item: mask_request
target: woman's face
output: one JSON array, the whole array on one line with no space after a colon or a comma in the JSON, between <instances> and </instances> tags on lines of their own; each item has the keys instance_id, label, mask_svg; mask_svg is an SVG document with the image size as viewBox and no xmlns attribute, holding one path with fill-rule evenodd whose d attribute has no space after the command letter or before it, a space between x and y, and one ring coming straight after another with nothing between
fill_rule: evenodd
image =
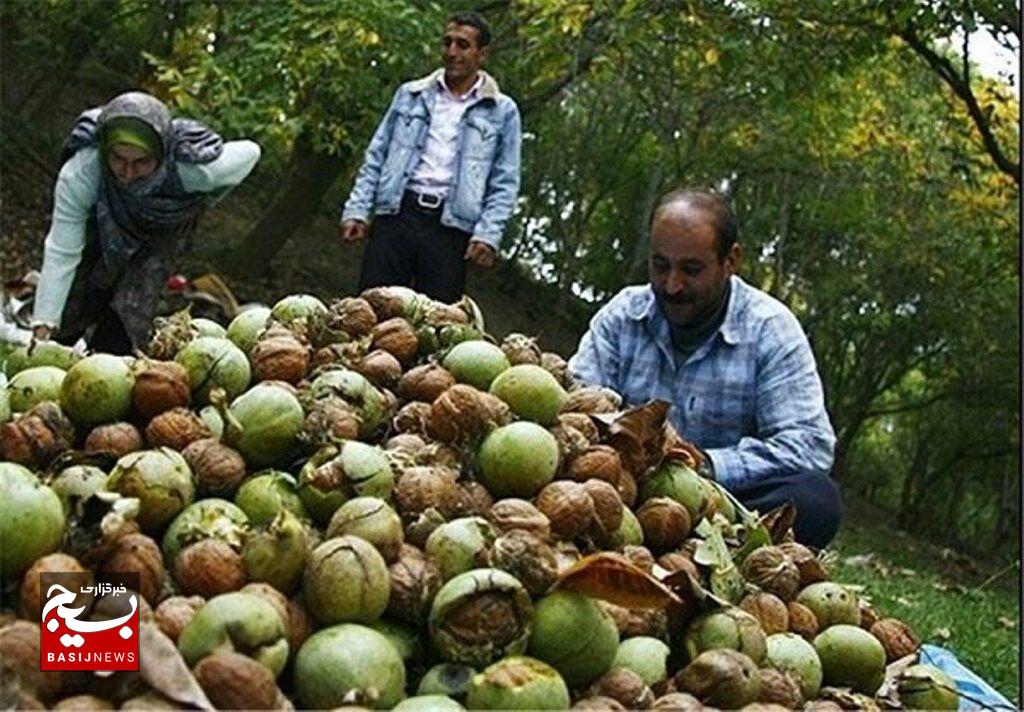
<instances>
[{"instance_id":1,"label":"woman's face","mask_svg":"<svg viewBox=\"0 0 1024 712\"><path fill-rule=\"evenodd\" d=\"M115 143L110 148L107 154L108 165L117 180L122 184L129 184L136 180L144 178L152 174L157 167L157 160L151 155L138 147L122 143Z\"/></svg>"}]
</instances>

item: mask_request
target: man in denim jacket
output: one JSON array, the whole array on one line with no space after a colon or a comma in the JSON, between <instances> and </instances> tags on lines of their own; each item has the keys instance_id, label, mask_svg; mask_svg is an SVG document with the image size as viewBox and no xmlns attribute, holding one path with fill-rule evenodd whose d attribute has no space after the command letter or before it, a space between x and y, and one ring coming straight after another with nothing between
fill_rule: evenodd
<instances>
[{"instance_id":1,"label":"man in denim jacket","mask_svg":"<svg viewBox=\"0 0 1024 712\"><path fill-rule=\"evenodd\" d=\"M519 186L521 133L519 111L513 99L501 93L495 80L480 69L488 56L491 33L486 21L476 13L458 13L447 21L442 39L444 68L400 87L374 135L343 211L339 237L346 243L360 242L370 232L361 267L360 289L389 285L411 286L433 298L450 303L459 299L464 291L467 260L485 268L493 267L505 224L514 210ZM371 212L376 216L372 230L367 230Z\"/></svg>"}]
</instances>

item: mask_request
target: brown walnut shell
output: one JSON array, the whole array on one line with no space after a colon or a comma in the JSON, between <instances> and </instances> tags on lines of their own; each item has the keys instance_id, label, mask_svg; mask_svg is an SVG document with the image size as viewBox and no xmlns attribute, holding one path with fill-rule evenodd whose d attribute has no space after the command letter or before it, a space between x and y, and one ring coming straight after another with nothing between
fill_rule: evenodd
<instances>
[{"instance_id":1,"label":"brown walnut shell","mask_svg":"<svg viewBox=\"0 0 1024 712\"><path fill-rule=\"evenodd\" d=\"M378 321L385 321L392 318L401 316L405 310L405 301L389 287L375 287L364 290L358 296L370 305Z\"/></svg>"},{"instance_id":2,"label":"brown walnut shell","mask_svg":"<svg viewBox=\"0 0 1024 712\"><path fill-rule=\"evenodd\" d=\"M749 613L758 620L765 635L785 632L789 630L789 616L786 604L775 595L764 592L757 592L746 595L740 602L740 608Z\"/></svg>"},{"instance_id":3,"label":"brown walnut shell","mask_svg":"<svg viewBox=\"0 0 1024 712\"><path fill-rule=\"evenodd\" d=\"M331 395L318 399L309 409L303 427L304 436L312 443L323 445L333 444L344 440L357 439L360 431L360 418L351 405L339 396Z\"/></svg>"},{"instance_id":4,"label":"brown walnut shell","mask_svg":"<svg viewBox=\"0 0 1024 712\"><path fill-rule=\"evenodd\" d=\"M111 702L103 698L92 695L84 694L68 697L63 699L54 705L52 709L56 711L71 712L83 712L107 710L112 710L116 709Z\"/></svg>"},{"instance_id":5,"label":"brown walnut shell","mask_svg":"<svg viewBox=\"0 0 1024 712\"><path fill-rule=\"evenodd\" d=\"M560 423L556 423L549 430L555 438L559 453L559 469L556 477L563 478L573 478L571 469L573 462L591 446L590 442L582 432L574 427Z\"/></svg>"},{"instance_id":6,"label":"brown walnut shell","mask_svg":"<svg viewBox=\"0 0 1024 712\"><path fill-rule=\"evenodd\" d=\"M75 439L75 430L73 425L57 404L49 401L44 401L37 404L13 421L0 425L0 458L27 466L31 469L43 469L55 458L72 447Z\"/></svg>"},{"instance_id":7,"label":"brown walnut shell","mask_svg":"<svg viewBox=\"0 0 1024 712\"><path fill-rule=\"evenodd\" d=\"M511 421L511 413L506 404L491 394L480 391L466 384L456 384L437 397L431 405L429 415L426 420L426 433L443 442L451 444L470 442L480 438L493 428Z\"/></svg>"},{"instance_id":8,"label":"brown walnut shell","mask_svg":"<svg viewBox=\"0 0 1024 712\"><path fill-rule=\"evenodd\" d=\"M653 691L636 672L619 666L608 671L593 683L588 691L590 695L607 697L615 700L629 710L647 710L653 705L655 698Z\"/></svg>"},{"instance_id":9,"label":"brown walnut shell","mask_svg":"<svg viewBox=\"0 0 1024 712\"><path fill-rule=\"evenodd\" d=\"M623 472L620 454L613 448L606 445L595 445L589 447L576 457L570 464L570 474L576 481L584 481L595 478L605 481L617 487Z\"/></svg>"},{"instance_id":10,"label":"brown walnut shell","mask_svg":"<svg viewBox=\"0 0 1024 712\"><path fill-rule=\"evenodd\" d=\"M469 515L485 517L487 513L493 505L494 501L489 491L481 483L474 481L466 481L459 484L459 488L463 491L463 500L465 503L464 515Z\"/></svg>"},{"instance_id":11,"label":"brown walnut shell","mask_svg":"<svg viewBox=\"0 0 1024 712\"><path fill-rule=\"evenodd\" d=\"M873 625L881 619L878 612L871 603L862 597L858 597L858 606L860 613L860 619L859 626L864 629L870 631Z\"/></svg>"},{"instance_id":12,"label":"brown walnut shell","mask_svg":"<svg viewBox=\"0 0 1024 712\"><path fill-rule=\"evenodd\" d=\"M169 410L154 417L149 423L145 431L147 443L153 448L165 446L180 452L190 444L198 440L211 437L212 433L199 416L190 410L182 407Z\"/></svg>"},{"instance_id":13,"label":"brown walnut shell","mask_svg":"<svg viewBox=\"0 0 1024 712\"><path fill-rule=\"evenodd\" d=\"M655 700L651 708L653 710L672 710L675 712L701 712L705 709L701 702L695 697L687 693L679 692L671 692L660 697Z\"/></svg>"},{"instance_id":14,"label":"brown walnut shell","mask_svg":"<svg viewBox=\"0 0 1024 712\"><path fill-rule=\"evenodd\" d=\"M45 573L84 573L88 570L75 558L63 553L52 553L36 559L23 575L20 591L20 606L23 617L33 621L40 620L44 599L44 595L41 589L41 583L40 574ZM86 598L89 594L84 594L76 601L76 605L86 602L81 599ZM90 572L89 579L93 578Z\"/></svg>"},{"instance_id":15,"label":"brown walnut shell","mask_svg":"<svg viewBox=\"0 0 1024 712\"><path fill-rule=\"evenodd\" d=\"M663 610L632 609L605 602L600 600L598 605L613 618L622 639L640 636L657 638L667 642L669 638L669 620L667 612Z\"/></svg>"},{"instance_id":16,"label":"brown walnut shell","mask_svg":"<svg viewBox=\"0 0 1024 712\"><path fill-rule=\"evenodd\" d=\"M811 609L804 605L795 601L791 601L786 603L789 620L789 631L797 634L809 641L813 640L820 630L818 621L815 615Z\"/></svg>"},{"instance_id":17,"label":"brown walnut shell","mask_svg":"<svg viewBox=\"0 0 1024 712\"><path fill-rule=\"evenodd\" d=\"M511 365L539 365L542 353L535 339L519 333L509 333L502 341L500 347Z\"/></svg>"},{"instance_id":18,"label":"brown walnut shell","mask_svg":"<svg viewBox=\"0 0 1024 712\"><path fill-rule=\"evenodd\" d=\"M427 422L431 412L431 405L425 402L415 401L402 406L392 420L392 429L399 434L413 434L426 436L427 430Z\"/></svg>"},{"instance_id":19,"label":"brown walnut shell","mask_svg":"<svg viewBox=\"0 0 1024 712\"><path fill-rule=\"evenodd\" d=\"M296 384L304 378L309 369L311 353L309 347L287 329L275 326L264 333L255 344L250 353L250 358L253 368L253 381L275 380Z\"/></svg>"},{"instance_id":20,"label":"brown walnut shell","mask_svg":"<svg viewBox=\"0 0 1024 712\"><path fill-rule=\"evenodd\" d=\"M593 501L595 514L591 527L591 533L599 539L610 537L618 531L621 525L623 517L623 504L617 491L613 485L601 479L589 479L582 484Z\"/></svg>"},{"instance_id":21,"label":"brown walnut shell","mask_svg":"<svg viewBox=\"0 0 1024 712\"><path fill-rule=\"evenodd\" d=\"M636 545L627 545L622 548L621 555L632 565L647 573L652 573L656 560L648 548L644 546Z\"/></svg>"},{"instance_id":22,"label":"brown walnut shell","mask_svg":"<svg viewBox=\"0 0 1024 712\"><path fill-rule=\"evenodd\" d=\"M659 553L675 549L687 538L691 528L691 520L686 507L669 497L654 497L644 502L635 514L644 532L644 541L652 550Z\"/></svg>"},{"instance_id":23,"label":"brown walnut shell","mask_svg":"<svg viewBox=\"0 0 1024 712\"><path fill-rule=\"evenodd\" d=\"M597 444L600 439L600 432L593 420L589 415L582 413L569 413L563 412L558 416L556 426L570 427L578 431L582 434L589 444Z\"/></svg>"},{"instance_id":24,"label":"brown walnut shell","mask_svg":"<svg viewBox=\"0 0 1024 712\"><path fill-rule=\"evenodd\" d=\"M662 568L670 572L680 571L685 569L692 578L699 581L701 577L700 571L694 561L692 554L685 551L674 551L661 555L657 560L657 564Z\"/></svg>"},{"instance_id":25,"label":"brown walnut shell","mask_svg":"<svg viewBox=\"0 0 1024 712\"><path fill-rule=\"evenodd\" d=\"M63 671L40 671L41 649L40 624L23 620L18 620L0 629L0 672L5 672L4 679L12 679L20 683L21 692L28 694L44 703L50 702L59 696L67 678Z\"/></svg>"},{"instance_id":26,"label":"brown walnut shell","mask_svg":"<svg viewBox=\"0 0 1024 712\"><path fill-rule=\"evenodd\" d=\"M623 470L620 476L617 488L622 502L628 507L633 507L636 502L638 492L636 480L630 473Z\"/></svg>"},{"instance_id":27,"label":"brown walnut shell","mask_svg":"<svg viewBox=\"0 0 1024 712\"><path fill-rule=\"evenodd\" d=\"M386 613L413 626L420 626L426 621L432 603L443 582L439 567L418 548L408 544L403 544L397 561L388 567L391 591Z\"/></svg>"},{"instance_id":28,"label":"brown walnut shell","mask_svg":"<svg viewBox=\"0 0 1024 712\"><path fill-rule=\"evenodd\" d=\"M391 354L402 364L409 364L416 358L418 347L418 338L414 328L405 318L395 317L379 323L372 329L372 348L381 349Z\"/></svg>"},{"instance_id":29,"label":"brown walnut shell","mask_svg":"<svg viewBox=\"0 0 1024 712\"><path fill-rule=\"evenodd\" d=\"M246 475L246 465L240 453L215 438L204 438L190 443L181 453L192 470L198 492L201 497L232 497Z\"/></svg>"},{"instance_id":30,"label":"brown walnut shell","mask_svg":"<svg viewBox=\"0 0 1024 712\"><path fill-rule=\"evenodd\" d=\"M87 453L106 453L118 458L130 453L140 450L145 446L142 435L134 425L126 422L117 422L94 427L89 433L85 441L83 450Z\"/></svg>"},{"instance_id":31,"label":"brown walnut shell","mask_svg":"<svg viewBox=\"0 0 1024 712\"><path fill-rule=\"evenodd\" d=\"M193 670L196 679L215 708L222 710L233 709L273 709L277 704L279 691L273 674L268 667L250 657L240 653L226 651L213 653L200 660Z\"/></svg>"},{"instance_id":32,"label":"brown walnut shell","mask_svg":"<svg viewBox=\"0 0 1024 712\"><path fill-rule=\"evenodd\" d=\"M553 549L547 543L528 531L517 529L500 536L492 543L489 555L490 566L506 571L516 577L532 596L543 596L554 583L558 575L558 563Z\"/></svg>"},{"instance_id":33,"label":"brown walnut shell","mask_svg":"<svg viewBox=\"0 0 1024 712\"><path fill-rule=\"evenodd\" d=\"M205 599L200 596L179 596L165 598L154 610L154 620L162 632L175 642L183 629L196 613L205 604Z\"/></svg>"},{"instance_id":34,"label":"brown walnut shell","mask_svg":"<svg viewBox=\"0 0 1024 712\"><path fill-rule=\"evenodd\" d=\"M190 405L190 385L188 372L183 365L173 361L146 361L144 366L134 374L135 379L132 391L132 412L140 422L146 423L158 414L177 407L184 407Z\"/></svg>"},{"instance_id":35,"label":"brown walnut shell","mask_svg":"<svg viewBox=\"0 0 1024 712\"><path fill-rule=\"evenodd\" d=\"M371 333L378 320L373 308L367 300L357 297L347 297L331 301L328 308L327 327L332 330L340 330L355 338L365 336Z\"/></svg>"},{"instance_id":36,"label":"brown walnut shell","mask_svg":"<svg viewBox=\"0 0 1024 712\"><path fill-rule=\"evenodd\" d=\"M887 661L891 663L901 658L917 653L920 647L920 640L907 624L895 618L887 618L877 621L871 628L869 632L881 642L886 651Z\"/></svg>"},{"instance_id":37,"label":"brown walnut shell","mask_svg":"<svg viewBox=\"0 0 1024 712\"><path fill-rule=\"evenodd\" d=\"M745 579L767 592L774 594L784 601L789 601L796 595L800 585L800 575L799 570L791 558L778 546L763 546L750 553L744 560L741 566L741 571Z\"/></svg>"},{"instance_id":38,"label":"brown walnut shell","mask_svg":"<svg viewBox=\"0 0 1024 712\"><path fill-rule=\"evenodd\" d=\"M600 696L590 696L579 700L569 709L580 712L584 711L591 712L616 712L623 711L628 709L616 700L608 697Z\"/></svg>"},{"instance_id":39,"label":"brown walnut shell","mask_svg":"<svg viewBox=\"0 0 1024 712\"><path fill-rule=\"evenodd\" d=\"M536 497L535 506L548 518L553 535L559 538L569 540L581 535L588 530L595 515L594 501L582 484L567 480L560 480L547 484Z\"/></svg>"},{"instance_id":40,"label":"brown walnut shell","mask_svg":"<svg viewBox=\"0 0 1024 712\"><path fill-rule=\"evenodd\" d=\"M402 364L396 357L387 351L378 349L367 354L355 365L354 369L365 377L374 385L379 388L393 388L398 382L402 374Z\"/></svg>"},{"instance_id":41,"label":"brown walnut shell","mask_svg":"<svg viewBox=\"0 0 1024 712\"><path fill-rule=\"evenodd\" d=\"M606 389L596 386L585 386L569 392L565 403L562 409L563 414L575 412L589 414L611 413L617 411L621 405L621 398L617 402Z\"/></svg>"},{"instance_id":42,"label":"brown walnut shell","mask_svg":"<svg viewBox=\"0 0 1024 712\"><path fill-rule=\"evenodd\" d=\"M543 352L541 356L540 366L553 375L563 388L570 390L574 384L574 380L572 371L567 362L560 355L553 352Z\"/></svg>"},{"instance_id":43,"label":"brown walnut shell","mask_svg":"<svg viewBox=\"0 0 1024 712\"><path fill-rule=\"evenodd\" d=\"M397 511L404 516L419 514L430 508L436 509L446 517L459 515L466 508L465 493L457 483L456 474L449 469L438 467L412 467L405 470L396 483L392 495Z\"/></svg>"},{"instance_id":44,"label":"brown walnut shell","mask_svg":"<svg viewBox=\"0 0 1024 712\"><path fill-rule=\"evenodd\" d=\"M549 540L551 531L550 523L547 517L530 502L516 498L505 498L496 502L484 516L502 532L507 533L514 530L522 530L530 533L542 540Z\"/></svg>"},{"instance_id":45,"label":"brown walnut shell","mask_svg":"<svg viewBox=\"0 0 1024 712\"><path fill-rule=\"evenodd\" d=\"M391 437L384 443L384 449L388 451L405 453L410 455L414 455L426 447L426 441L420 436L413 433L401 433Z\"/></svg>"},{"instance_id":46,"label":"brown walnut shell","mask_svg":"<svg viewBox=\"0 0 1024 712\"><path fill-rule=\"evenodd\" d=\"M807 547L796 542L784 542L776 546L791 559L798 569L800 577L799 588L803 588L810 584L828 580L828 570L816 554Z\"/></svg>"},{"instance_id":47,"label":"brown walnut shell","mask_svg":"<svg viewBox=\"0 0 1024 712\"><path fill-rule=\"evenodd\" d=\"M217 539L204 539L188 546L180 552L174 564L174 577L183 593L199 595L207 598L237 590L245 584L245 570L241 556L229 544Z\"/></svg>"},{"instance_id":48,"label":"brown walnut shell","mask_svg":"<svg viewBox=\"0 0 1024 712\"><path fill-rule=\"evenodd\" d=\"M456 383L454 376L446 369L436 364L427 364L411 368L400 378L397 387L397 394L405 401L418 401L431 403L445 391Z\"/></svg>"},{"instance_id":49,"label":"brown walnut shell","mask_svg":"<svg viewBox=\"0 0 1024 712\"><path fill-rule=\"evenodd\" d=\"M800 709L804 702L800 681L792 672L779 670L772 668L764 668L759 671L759 689L757 701L763 703L779 705L788 710Z\"/></svg>"},{"instance_id":50,"label":"brown walnut shell","mask_svg":"<svg viewBox=\"0 0 1024 712\"><path fill-rule=\"evenodd\" d=\"M119 539L99 570L103 572L136 572L139 578L138 589L143 598L151 604L155 604L164 583L165 572L161 549L153 539L142 534L130 534Z\"/></svg>"}]
</instances>

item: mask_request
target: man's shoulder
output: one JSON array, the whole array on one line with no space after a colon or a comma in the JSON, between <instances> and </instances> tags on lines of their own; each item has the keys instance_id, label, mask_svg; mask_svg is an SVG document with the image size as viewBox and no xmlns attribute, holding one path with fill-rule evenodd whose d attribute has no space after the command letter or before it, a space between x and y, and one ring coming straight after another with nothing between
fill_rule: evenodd
<instances>
[{"instance_id":1,"label":"man's shoulder","mask_svg":"<svg viewBox=\"0 0 1024 712\"><path fill-rule=\"evenodd\" d=\"M733 283L740 301L738 319L744 326L746 331L755 338L762 339L768 334L791 334L794 330L803 331L798 319L787 305L772 295L736 277Z\"/></svg>"},{"instance_id":2,"label":"man's shoulder","mask_svg":"<svg viewBox=\"0 0 1024 712\"><path fill-rule=\"evenodd\" d=\"M638 320L647 314L654 300L653 294L649 285L644 284L630 285L623 288L604 304L598 312L597 316L608 319L625 320Z\"/></svg>"}]
</instances>

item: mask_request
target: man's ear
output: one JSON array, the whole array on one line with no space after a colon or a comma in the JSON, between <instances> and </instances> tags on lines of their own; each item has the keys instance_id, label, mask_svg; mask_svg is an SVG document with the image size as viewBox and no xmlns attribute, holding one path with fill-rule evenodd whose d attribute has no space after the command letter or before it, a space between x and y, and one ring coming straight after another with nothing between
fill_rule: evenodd
<instances>
[{"instance_id":1,"label":"man's ear","mask_svg":"<svg viewBox=\"0 0 1024 712\"><path fill-rule=\"evenodd\" d=\"M738 272L742 258L742 251L741 247L738 243L734 243L728 253L724 262L725 270L730 276Z\"/></svg>"}]
</instances>

